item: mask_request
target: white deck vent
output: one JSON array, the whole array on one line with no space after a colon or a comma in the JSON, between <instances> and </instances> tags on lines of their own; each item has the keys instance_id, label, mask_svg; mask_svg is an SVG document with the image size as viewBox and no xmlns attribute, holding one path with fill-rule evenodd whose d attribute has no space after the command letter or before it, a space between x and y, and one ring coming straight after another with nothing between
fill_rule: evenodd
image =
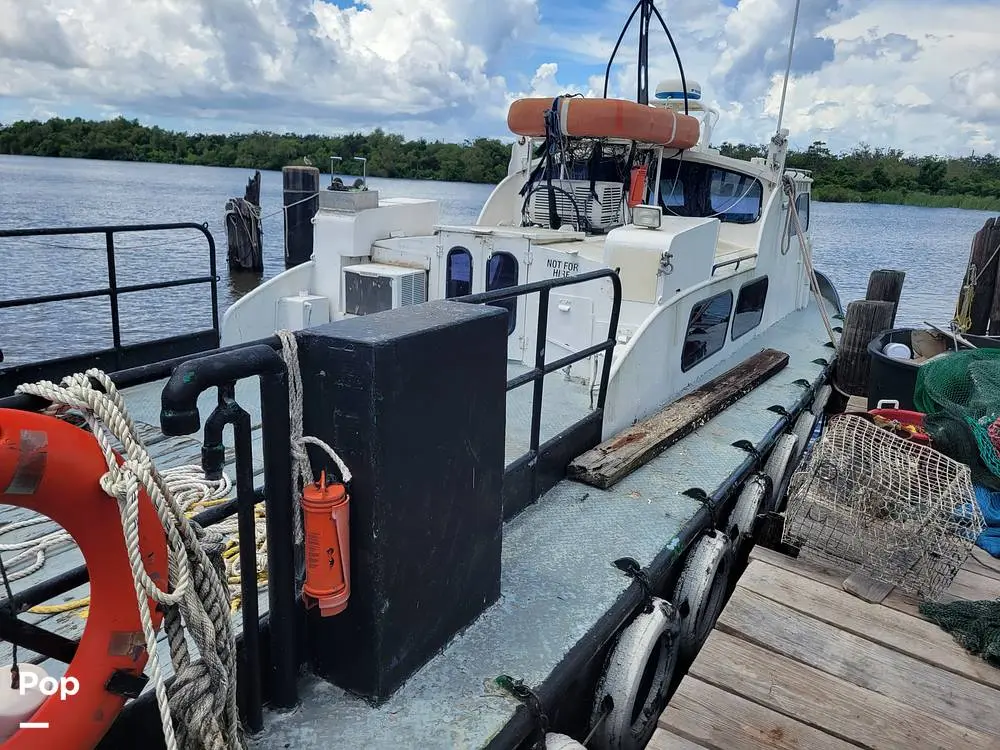
<instances>
[{"instance_id":1,"label":"white deck vent","mask_svg":"<svg viewBox=\"0 0 1000 750\"><path fill-rule=\"evenodd\" d=\"M552 189L556 210L562 226L571 225L578 230L606 230L623 225L622 206L624 191L624 184L611 182L595 182L592 189L590 180L552 180ZM541 181L533 186L529 206L529 216L532 223L550 229L550 192L547 182Z\"/></svg>"},{"instance_id":2,"label":"white deck vent","mask_svg":"<svg viewBox=\"0 0 1000 750\"><path fill-rule=\"evenodd\" d=\"M379 263L368 263L349 266L343 268L344 312L349 315L364 315L419 304L427 301L427 270Z\"/></svg>"}]
</instances>

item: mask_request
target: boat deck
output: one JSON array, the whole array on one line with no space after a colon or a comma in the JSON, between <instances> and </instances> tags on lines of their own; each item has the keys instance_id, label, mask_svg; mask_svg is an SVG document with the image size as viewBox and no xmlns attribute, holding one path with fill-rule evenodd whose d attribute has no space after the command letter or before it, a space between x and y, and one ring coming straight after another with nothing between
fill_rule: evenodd
<instances>
[{"instance_id":1,"label":"boat deck","mask_svg":"<svg viewBox=\"0 0 1000 750\"><path fill-rule=\"evenodd\" d=\"M719 750L746 750L764 748L843 750L859 747L902 750L1000 747L1000 670L967 653L945 630L919 616L916 600L894 591L880 604L872 604L842 590L847 574L804 556L795 559L758 546L716 626L659 720L659 727L648 748L713 748ZM982 600L1000 598L1000 562L977 547L942 599Z\"/></svg>"},{"instance_id":2,"label":"boat deck","mask_svg":"<svg viewBox=\"0 0 1000 750\"><path fill-rule=\"evenodd\" d=\"M497 737L522 705L490 685L503 673L538 687L564 666L573 648L584 647L607 613L628 594L633 582L611 563L628 555L646 569L656 561L680 559L687 541L710 521L704 503L682 493L697 486L710 495L744 468L748 454L732 444L743 439L760 446L782 418L771 407L793 410L823 381L824 359L831 356L817 306L813 303L755 336L745 336L741 345L703 374L698 383L706 382L768 346L790 354L787 367L612 488L604 491L566 479L503 527L501 598L379 707L309 675L299 682L301 704L291 715L266 711L264 732L253 740L255 747L416 747L427 748L484 747ZM160 382L126 393L133 418L146 423L149 447L161 468L199 462L199 437L165 438L157 431ZM587 388L565 380L561 372L546 377L541 436L543 442L586 415L591 403ZM528 385L507 394L507 464L526 450L532 389ZM251 414L255 428L254 463L260 485L262 448L256 379L239 383L236 398ZM78 549L70 548L49 556L42 570L14 583L15 592L81 563ZM69 637L79 637L86 622L78 611L23 617ZM65 673L65 664L46 659L42 664L53 677ZM200 401L203 421L212 405L213 396L205 393ZM161 662L169 676L169 660L164 639L160 641ZM86 595L86 586L58 598L63 601ZM15 520L9 515L23 512L0 507L0 521ZM267 613L266 589L259 599L261 616ZM9 658L9 644L0 644L0 660ZM239 633L240 613L233 613ZM513 365L510 376L523 371Z\"/></svg>"}]
</instances>

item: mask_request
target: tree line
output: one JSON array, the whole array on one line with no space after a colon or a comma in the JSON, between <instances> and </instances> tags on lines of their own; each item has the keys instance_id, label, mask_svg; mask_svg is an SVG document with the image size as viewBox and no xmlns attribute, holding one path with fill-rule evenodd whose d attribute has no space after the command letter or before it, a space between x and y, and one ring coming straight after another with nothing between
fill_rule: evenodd
<instances>
[{"instance_id":1,"label":"tree line","mask_svg":"<svg viewBox=\"0 0 1000 750\"><path fill-rule=\"evenodd\" d=\"M310 163L327 172L332 155L343 157L338 171L350 172L353 156L366 157L369 176L494 183L506 176L511 147L496 139L478 138L461 144L409 139L377 129L369 134L353 133L337 136L304 135L258 132L243 134L192 134L170 131L123 118L101 121L53 118L47 121L20 121L0 126L0 154L7 154L154 162L276 170L288 165ZM835 202L874 202L1000 210L1000 158L990 154L951 159L909 156L897 148L873 148L864 143L846 152L833 154L824 142L816 141L804 150L789 150L787 166L812 170L814 199ZM724 143L718 148L722 154L741 159L766 155L766 146Z\"/></svg>"}]
</instances>

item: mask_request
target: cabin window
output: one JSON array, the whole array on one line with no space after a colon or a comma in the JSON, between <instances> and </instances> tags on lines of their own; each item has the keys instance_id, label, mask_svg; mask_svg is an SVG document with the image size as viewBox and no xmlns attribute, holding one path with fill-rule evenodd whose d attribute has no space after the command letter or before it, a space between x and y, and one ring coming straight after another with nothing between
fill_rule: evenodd
<instances>
[{"instance_id":1,"label":"cabin window","mask_svg":"<svg viewBox=\"0 0 1000 750\"><path fill-rule=\"evenodd\" d=\"M498 252L490 256L487 266L486 291L515 286L518 284L518 262L514 256L505 252ZM516 323L517 297L498 301L490 304L508 309L508 335L513 333Z\"/></svg>"},{"instance_id":2,"label":"cabin window","mask_svg":"<svg viewBox=\"0 0 1000 750\"><path fill-rule=\"evenodd\" d=\"M726 223L752 223L760 219L762 208L763 187L761 182L752 176L696 162L686 161L679 158L662 159L659 199L666 215L707 218L716 217Z\"/></svg>"},{"instance_id":3,"label":"cabin window","mask_svg":"<svg viewBox=\"0 0 1000 750\"><path fill-rule=\"evenodd\" d=\"M700 301L693 306L690 316L681 356L681 370L686 371L722 349L724 345L732 308L733 296L729 290Z\"/></svg>"},{"instance_id":4,"label":"cabin window","mask_svg":"<svg viewBox=\"0 0 1000 750\"><path fill-rule=\"evenodd\" d=\"M446 289L445 294L446 298L451 298L465 296L472 293L472 271L473 261L471 253L465 248L456 246L448 252L446 264Z\"/></svg>"},{"instance_id":5,"label":"cabin window","mask_svg":"<svg viewBox=\"0 0 1000 750\"><path fill-rule=\"evenodd\" d=\"M735 223L753 223L759 218L762 204L762 186L759 181L749 176L713 167L710 174L710 209L723 221Z\"/></svg>"},{"instance_id":6,"label":"cabin window","mask_svg":"<svg viewBox=\"0 0 1000 750\"><path fill-rule=\"evenodd\" d=\"M735 340L757 327L761 323L768 287L768 278L765 277L749 282L741 287L738 296L733 320L731 338Z\"/></svg>"},{"instance_id":7,"label":"cabin window","mask_svg":"<svg viewBox=\"0 0 1000 750\"><path fill-rule=\"evenodd\" d=\"M796 209L803 232L808 231L810 214L810 194L805 192L797 195L795 202Z\"/></svg>"}]
</instances>

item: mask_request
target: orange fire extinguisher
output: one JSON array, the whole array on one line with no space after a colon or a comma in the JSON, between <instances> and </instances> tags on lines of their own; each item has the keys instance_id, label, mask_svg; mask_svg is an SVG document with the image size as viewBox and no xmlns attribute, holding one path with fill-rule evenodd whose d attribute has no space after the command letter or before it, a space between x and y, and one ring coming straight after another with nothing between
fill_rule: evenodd
<instances>
[{"instance_id":1,"label":"orange fire extinguisher","mask_svg":"<svg viewBox=\"0 0 1000 750\"><path fill-rule=\"evenodd\" d=\"M646 192L647 166L643 165L638 167L633 168L631 174L631 181L627 203L630 208L634 207L643 203Z\"/></svg>"},{"instance_id":2,"label":"orange fire extinguisher","mask_svg":"<svg viewBox=\"0 0 1000 750\"><path fill-rule=\"evenodd\" d=\"M350 594L349 498L345 485L338 482L327 483L325 470L319 481L304 487L302 501L304 525L306 574L303 595L307 608L318 606L322 617L337 615L346 608Z\"/></svg>"}]
</instances>

